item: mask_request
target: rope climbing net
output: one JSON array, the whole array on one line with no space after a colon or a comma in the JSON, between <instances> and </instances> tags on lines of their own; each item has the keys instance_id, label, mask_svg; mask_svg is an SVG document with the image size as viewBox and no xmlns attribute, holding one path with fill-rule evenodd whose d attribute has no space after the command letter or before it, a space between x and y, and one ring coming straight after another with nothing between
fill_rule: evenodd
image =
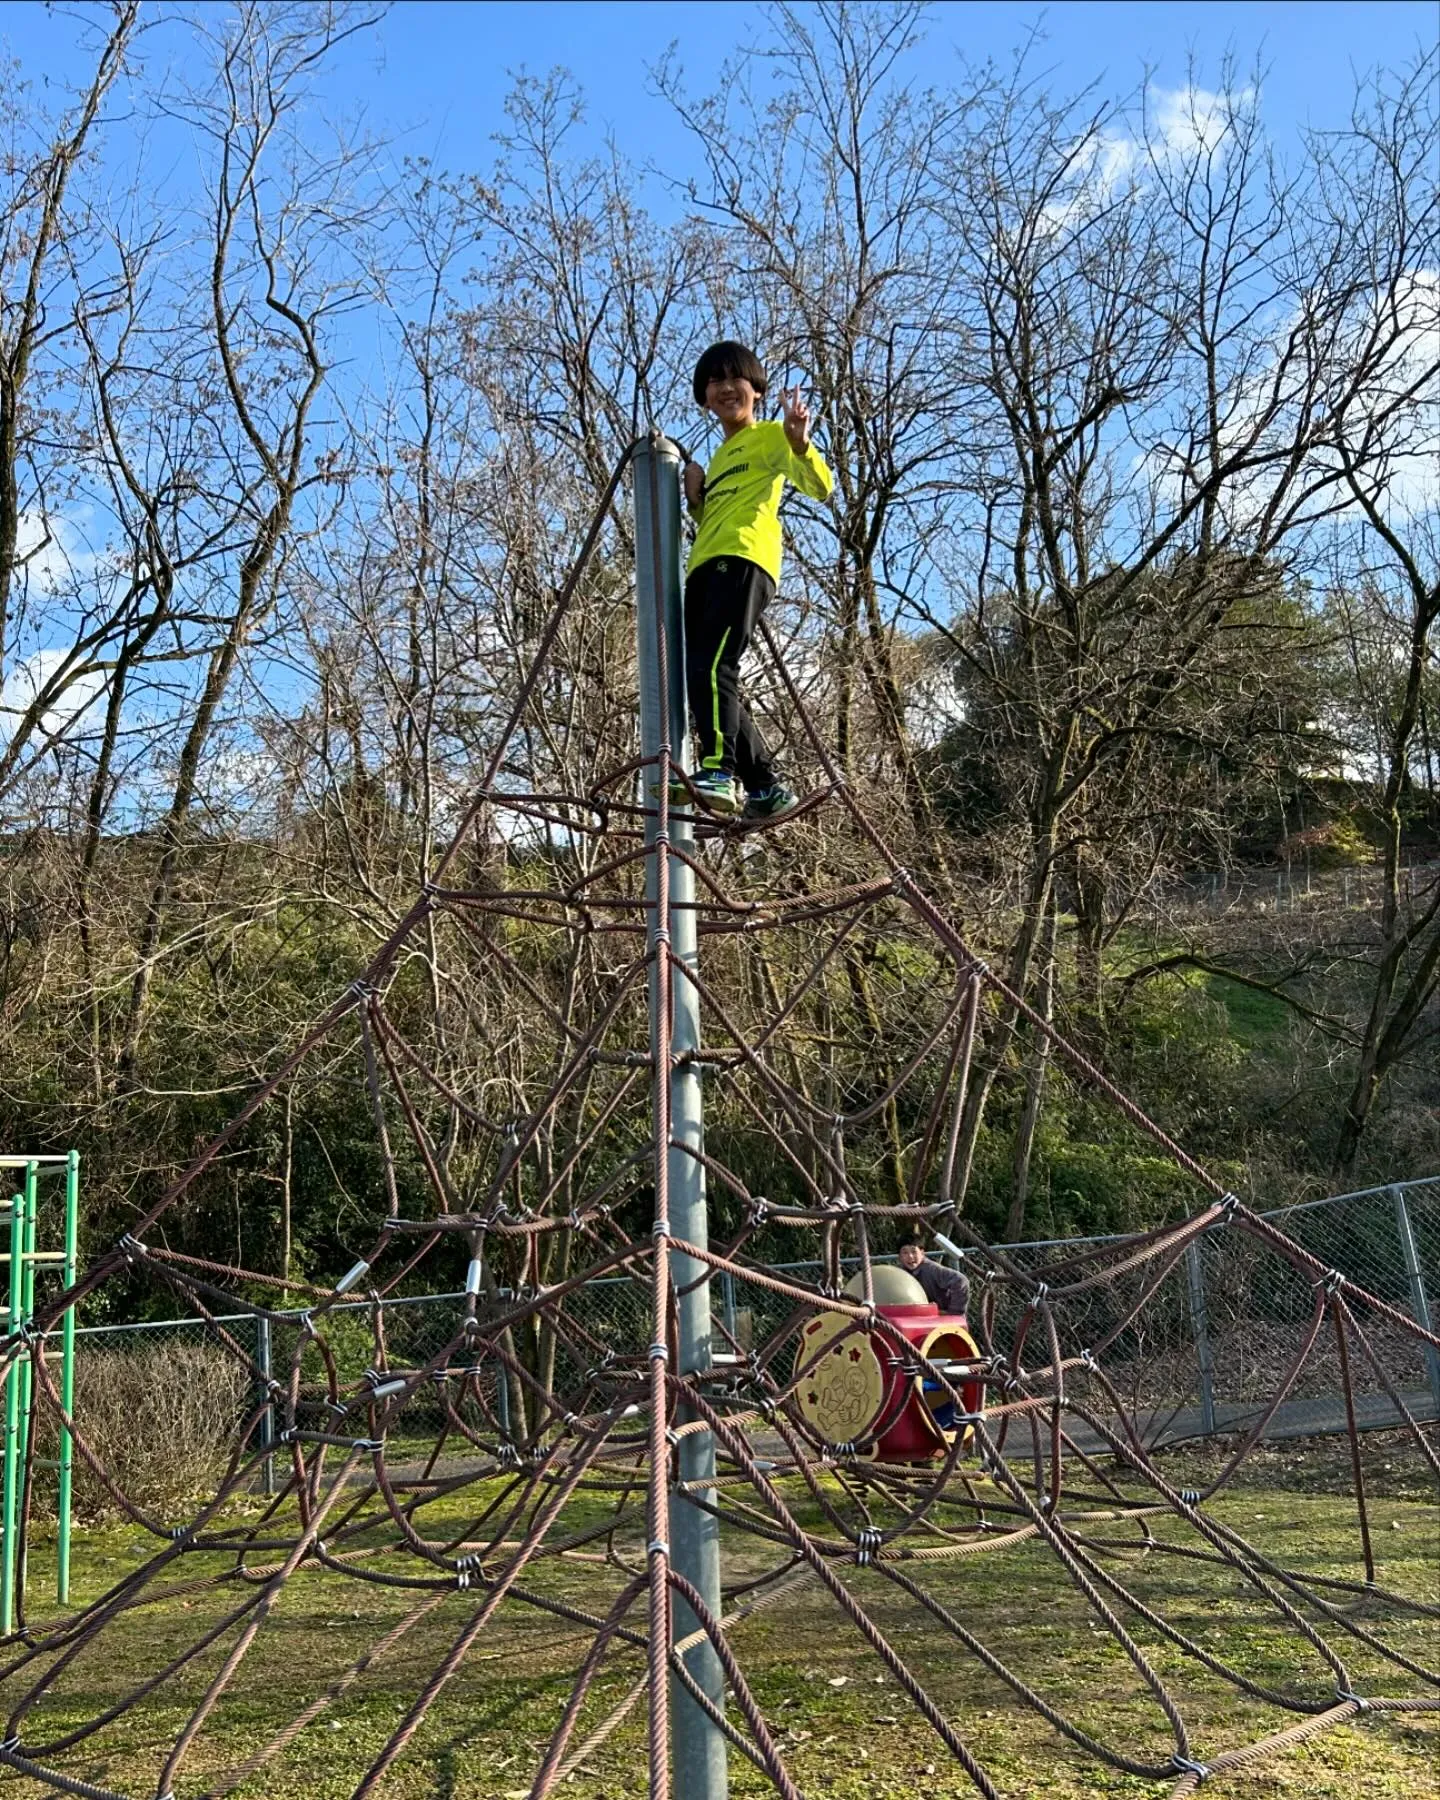
<instances>
[{"instance_id":1,"label":"rope climbing net","mask_svg":"<svg viewBox=\"0 0 1440 1800\"><path fill-rule=\"evenodd\" d=\"M1 1346L5 1366L29 1358L38 1411L67 1426L88 1476L155 1549L73 1612L22 1623L0 1646L1 1764L61 1792L113 1800L264 1791L291 1751L391 1661L415 1671L407 1704L356 1780L354 1796L375 1794L448 1691L522 1620L544 1622L572 1649L572 1681L524 1780L538 1800L643 1721L650 1794L672 1793L671 1710L693 1705L781 1796L799 1795L785 1734L746 1670L746 1626L766 1609L821 1605L863 1646L980 1794L1001 1794L936 1671L967 1658L1093 1762L1187 1796L1211 1774L1238 1768L1358 1714L1437 1710L1440 1677L1410 1627L1440 1618L1434 1598L1385 1586L1364 1474L1356 1388L1382 1389L1439 1489L1440 1457L1392 1370L1389 1346L1440 1342L1390 1302L1330 1268L1223 1187L984 962L906 868L843 779L781 658L771 660L822 779L795 815L743 831L716 824L693 850L670 842L670 746L602 773L584 793L539 792L515 778L513 752L618 493L625 465L613 477L452 842L367 968L144 1217ZM1194 1184L1197 1205L1180 1222L1035 1267L981 1242L961 1213L977 1042L997 1008L1020 1020ZM67 1306L119 1281L155 1288L180 1302L257 1392L214 1490L179 1520L137 1503L63 1406L46 1334ZM326 1288L169 1249L163 1222L313 1058L348 1059L367 1091L381 1180L369 1237L350 1272ZM1137 1416L1144 1322L1167 1304L1202 1236L1273 1259L1296 1299L1287 1353L1258 1415L1198 1487L1180 1485ZM1349 1433L1356 1563L1351 1577L1307 1573L1250 1542L1216 1506L1321 1354L1338 1374ZM1027 1602L1076 1605L1148 1718L1105 1730L1052 1677L986 1642L956 1580L975 1557L1024 1559ZM456 1071L411 979L446 940L465 954L469 988L521 991L555 1053L542 1093L523 1109L493 1109L487 1070ZM671 1233L668 1009L661 1004L652 1054L647 994L656 972L700 996L707 1106L731 1126L690 1149L726 1230L716 1248ZM275 1692L243 1758L210 1748L224 1714L265 1659L293 1594L318 1582L342 1609L367 1591L397 1604L301 1693ZM866 1085L834 1078L823 1009L862 944L900 944L895 1005L912 1031L905 1057ZM972 1285L969 1336L919 1345L877 1301L877 1250L919 1228L963 1244ZM1287 1680L1260 1681L1210 1633L1178 1623L1135 1571L1170 1559L1215 1584L1290 1643ZM163 1608L152 1661L84 1717L74 1699L118 1632ZM451 1289L463 1264L465 1295L439 1348L407 1357L386 1298ZM670 1554L682 1508L719 1528L725 1579L719 1616ZM796 879L785 846L825 820L854 846L854 881L817 890ZM107 1785L107 1735L138 1711L161 1747L145 1784ZM679 1302L726 1281L708 1367L686 1371L676 1335ZM1230 1749L1196 1741L1195 1680L1252 1709L1255 1729ZM817 1378L839 1358L871 1369L876 1393L853 1414L817 1403ZM887 1460L887 1433L918 1402L945 1424L928 1461ZM673 951L669 866L692 870L701 966ZM905 1122L906 1165L858 1173L854 1146L886 1119ZM598 1283L627 1284L642 1324L616 1331L583 1303ZM534 886L518 828L565 846L565 879ZM580 1010L547 985L548 947L564 943L587 1002ZM278 1354L263 1367L230 1322L238 1313L269 1325ZM814 1282L778 1272L782 1242L820 1265ZM714 1443L714 1474L686 1477L686 1440ZM696 1674L698 1650L718 1664L721 1699ZM778 986L764 944L794 944ZM194 1634L176 1637L176 1606L194 1604ZM734 999L749 975L758 998L753 1019Z\"/></svg>"}]
</instances>

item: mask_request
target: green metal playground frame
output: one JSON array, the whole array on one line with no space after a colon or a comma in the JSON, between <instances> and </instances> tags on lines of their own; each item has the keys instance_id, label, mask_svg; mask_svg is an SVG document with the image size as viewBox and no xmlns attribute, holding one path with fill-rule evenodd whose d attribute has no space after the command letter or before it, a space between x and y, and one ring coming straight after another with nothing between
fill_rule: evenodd
<instances>
[{"instance_id":1,"label":"green metal playground frame","mask_svg":"<svg viewBox=\"0 0 1440 1800\"><path fill-rule=\"evenodd\" d=\"M64 1287L73 1286L77 1273L80 1154L73 1151L62 1155L0 1156L0 1170L23 1170L23 1187L9 1201L8 1251L0 1252L0 1263L9 1264L8 1332L13 1335L34 1318L36 1271L39 1265L60 1265ZM3 1512L0 1516L0 1634L8 1636L14 1629L18 1600L24 1596L27 1568L27 1520L20 1516L23 1470L30 1439L34 1372L30 1356L16 1357L6 1374L4 1390ZM62 1424L59 1434L57 1500L57 1600L62 1606L69 1603L73 1464L74 1446L70 1430ZM40 1250L37 1246L41 1173L64 1172L63 1250ZM61 1327L60 1398L66 1418L73 1416L74 1386L75 1308L64 1311Z\"/></svg>"}]
</instances>

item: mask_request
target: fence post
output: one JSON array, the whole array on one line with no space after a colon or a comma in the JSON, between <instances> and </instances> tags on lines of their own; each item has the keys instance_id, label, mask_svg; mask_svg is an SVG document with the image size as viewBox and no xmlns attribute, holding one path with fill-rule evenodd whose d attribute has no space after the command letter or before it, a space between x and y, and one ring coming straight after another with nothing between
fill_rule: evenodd
<instances>
[{"instance_id":1,"label":"fence post","mask_svg":"<svg viewBox=\"0 0 1440 1800\"><path fill-rule=\"evenodd\" d=\"M1194 1239L1188 1244L1185 1254L1188 1282L1190 1317L1195 1340L1200 1386L1201 1429L1204 1436L1213 1435L1216 1428L1213 1385L1213 1362L1208 1333L1208 1325L1199 1239Z\"/></svg>"},{"instance_id":2,"label":"fence post","mask_svg":"<svg viewBox=\"0 0 1440 1800\"><path fill-rule=\"evenodd\" d=\"M1413 1314L1417 1322L1427 1331L1433 1330L1427 1296L1403 1185L1397 1184L1391 1189L1395 1211L1397 1232L1410 1289ZM1440 1353L1430 1344L1425 1346L1429 1383L1438 1414L1440 1414Z\"/></svg>"},{"instance_id":3,"label":"fence post","mask_svg":"<svg viewBox=\"0 0 1440 1800\"><path fill-rule=\"evenodd\" d=\"M19 1475L19 1418L21 1375L20 1357L14 1358L5 1376L3 1520L0 1524L0 1630L7 1636L14 1630L16 1555L15 1530ZM13 1337L22 1319L22 1283L25 1203L23 1194L14 1194L9 1207L9 1294L8 1331Z\"/></svg>"},{"instance_id":4,"label":"fence post","mask_svg":"<svg viewBox=\"0 0 1440 1800\"><path fill-rule=\"evenodd\" d=\"M263 1492L268 1497L275 1493L274 1459L272 1448L275 1439L274 1422L271 1323L267 1317L257 1316L255 1321L256 1339L256 1361L264 1388L265 1407L260 1419L260 1439L266 1453L263 1460Z\"/></svg>"}]
</instances>

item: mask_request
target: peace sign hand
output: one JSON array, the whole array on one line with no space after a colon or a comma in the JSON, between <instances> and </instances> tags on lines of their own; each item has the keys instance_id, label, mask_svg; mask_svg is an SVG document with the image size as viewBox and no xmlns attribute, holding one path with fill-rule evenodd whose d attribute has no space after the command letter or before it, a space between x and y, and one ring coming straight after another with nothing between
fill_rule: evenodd
<instances>
[{"instance_id":1,"label":"peace sign hand","mask_svg":"<svg viewBox=\"0 0 1440 1800\"><path fill-rule=\"evenodd\" d=\"M802 389L797 385L794 389L782 391L783 427L788 442L794 454L803 454L810 445L811 413L802 396Z\"/></svg>"}]
</instances>

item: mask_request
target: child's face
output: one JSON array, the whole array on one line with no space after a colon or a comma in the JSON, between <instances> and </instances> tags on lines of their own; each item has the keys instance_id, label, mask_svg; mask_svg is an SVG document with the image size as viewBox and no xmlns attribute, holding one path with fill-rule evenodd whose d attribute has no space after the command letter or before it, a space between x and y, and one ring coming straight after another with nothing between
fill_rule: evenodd
<instances>
[{"instance_id":1,"label":"child's face","mask_svg":"<svg viewBox=\"0 0 1440 1800\"><path fill-rule=\"evenodd\" d=\"M717 418L727 433L754 422L758 394L746 378L734 376L724 376L711 379L706 386L706 406Z\"/></svg>"}]
</instances>

